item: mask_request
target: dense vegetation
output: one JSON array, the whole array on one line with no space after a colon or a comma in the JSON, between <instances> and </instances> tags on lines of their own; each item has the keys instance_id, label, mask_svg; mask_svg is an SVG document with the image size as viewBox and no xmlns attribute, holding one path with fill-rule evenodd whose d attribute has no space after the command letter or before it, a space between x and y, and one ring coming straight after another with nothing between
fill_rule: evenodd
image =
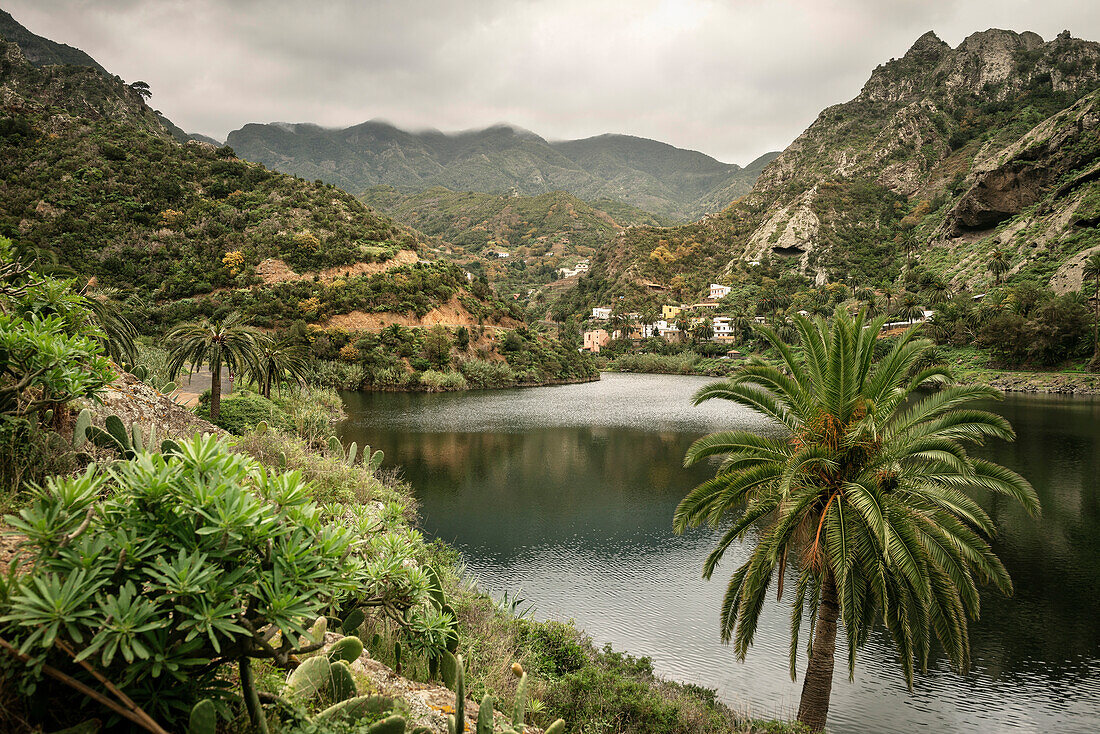
<instances>
[{"instance_id":1,"label":"dense vegetation","mask_svg":"<svg viewBox=\"0 0 1100 734\"><path fill-rule=\"evenodd\" d=\"M0 206L0 234L16 235L24 245L54 252L60 261L105 286L123 289L149 301L176 299L259 282L253 269L263 258L276 257L302 271L388 259L397 249L417 247L416 237L373 213L353 197L330 186L298 180L237 159L231 149L199 144L181 145L171 137L137 93L123 83L85 67L55 66L36 69L23 62L15 45L3 43L0 85L9 96L9 111L0 123L0 179L4 188Z\"/></svg>"}]
</instances>

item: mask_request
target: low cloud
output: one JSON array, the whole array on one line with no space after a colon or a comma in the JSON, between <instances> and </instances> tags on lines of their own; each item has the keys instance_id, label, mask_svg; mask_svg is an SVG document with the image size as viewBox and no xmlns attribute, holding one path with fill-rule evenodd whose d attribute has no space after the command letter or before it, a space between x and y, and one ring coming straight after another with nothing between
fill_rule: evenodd
<instances>
[{"instance_id":1,"label":"low cloud","mask_svg":"<svg viewBox=\"0 0 1100 734\"><path fill-rule=\"evenodd\" d=\"M468 129L508 121L555 140L616 132L653 138L739 164L788 144L824 107L853 98L875 66L901 54L929 28L954 46L972 32L994 27L1036 31L1048 39L1067 27L1078 37L1100 39L1100 4L1067 0L1025 1L791 0L764 3L747 0L387 0L302 3L279 0L8 0L3 7L33 32L78 47L127 80L143 79L152 85L154 104L184 129L220 137L248 122L291 121L342 127L378 117L408 128Z\"/></svg>"}]
</instances>

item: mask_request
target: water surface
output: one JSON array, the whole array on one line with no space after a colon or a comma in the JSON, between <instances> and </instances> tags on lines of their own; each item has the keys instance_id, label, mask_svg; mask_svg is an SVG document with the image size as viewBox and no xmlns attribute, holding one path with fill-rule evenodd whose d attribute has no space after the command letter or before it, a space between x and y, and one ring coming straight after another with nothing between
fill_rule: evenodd
<instances>
[{"instance_id":1,"label":"water surface","mask_svg":"<svg viewBox=\"0 0 1100 734\"><path fill-rule=\"evenodd\" d=\"M716 401L692 408L690 398L706 378L605 374L601 382L521 390L436 394L347 393L343 438L386 450L386 463L400 465L417 492L425 530L458 546L483 589L496 596L520 589L542 618L573 619L598 643L652 657L659 674L716 688L725 702L758 716L793 717L802 681L792 682L787 672L788 606L769 601L747 661L740 663L718 637L718 609L728 574L747 557L749 546L734 546L711 582L700 579L701 565L715 538L707 528L677 537L671 530L672 511L685 493L713 471L713 467L682 468L683 453L694 439L714 429L776 430L767 420L739 407ZM835 732L1100 732L1100 400L1017 395L988 406L1009 418L1019 433L1015 444L997 442L973 451L1025 474L1038 490L1045 514L1037 523L1005 499L980 498L1002 530L994 545L1016 582L1016 596L1007 600L993 591L983 594L982 617L971 629L973 671L963 678L950 672L942 656L911 693L905 689L891 644L880 629L862 652L854 683L847 681L846 664L839 656L828 728Z\"/></svg>"}]
</instances>

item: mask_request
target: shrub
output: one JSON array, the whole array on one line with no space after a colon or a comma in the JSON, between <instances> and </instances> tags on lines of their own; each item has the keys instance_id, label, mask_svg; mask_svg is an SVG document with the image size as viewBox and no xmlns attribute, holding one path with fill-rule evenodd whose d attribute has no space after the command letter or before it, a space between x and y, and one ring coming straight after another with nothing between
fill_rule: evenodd
<instances>
[{"instance_id":1,"label":"shrub","mask_svg":"<svg viewBox=\"0 0 1100 734\"><path fill-rule=\"evenodd\" d=\"M251 392L234 392L222 400L219 416L213 422L220 427L234 434L241 435L250 431L262 421L276 428L289 428L292 424L290 416L270 400ZM196 414L209 420L209 392L200 396L200 403L196 410Z\"/></svg>"},{"instance_id":2,"label":"shrub","mask_svg":"<svg viewBox=\"0 0 1100 734\"><path fill-rule=\"evenodd\" d=\"M311 360L306 378L308 384L320 387L344 390L359 390L366 377L363 367L357 364L350 364L333 360L322 360Z\"/></svg>"},{"instance_id":3,"label":"shrub","mask_svg":"<svg viewBox=\"0 0 1100 734\"><path fill-rule=\"evenodd\" d=\"M478 359L460 361L457 367L472 388L500 388L516 384L516 376L513 370L507 364Z\"/></svg>"},{"instance_id":4,"label":"shrub","mask_svg":"<svg viewBox=\"0 0 1100 734\"><path fill-rule=\"evenodd\" d=\"M0 585L0 634L32 659L9 670L23 696L35 693L44 664L73 669L71 654L95 667L146 710L171 723L181 721L196 697L226 700L228 682L223 663L238 663L244 687L248 687L250 659L259 656L284 667L303 637L317 616L364 607L394 609L393 619L436 640L449 629L447 620L431 610L428 575L410 560L417 549L415 534L394 528L392 521L361 505L318 508L299 473L269 473L213 436L184 441L172 455L144 454L102 472L93 465L81 476L51 479L18 516L4 519L26 536L31 559L24 575L7 577Z\"/></svg>"},{"instance_id":5,"label":"shrub","mask_svg":"<svg viewBox=\"0 0 1100 734\"><path fill-rule=\"evenodd\" d=\"M420 375L420 383L430 392L454 391L467 390L468 384L462 374L455 372L442 372L434 370L427 370Z\"/></svg>"}]
</instances>

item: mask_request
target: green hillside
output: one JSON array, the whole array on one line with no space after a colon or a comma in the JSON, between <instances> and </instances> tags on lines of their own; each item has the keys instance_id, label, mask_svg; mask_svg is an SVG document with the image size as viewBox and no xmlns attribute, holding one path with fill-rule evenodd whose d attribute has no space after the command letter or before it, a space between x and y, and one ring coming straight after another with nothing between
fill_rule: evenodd
<instances>
[{"instance_id":1,"label":"green hillside","mask_svg":"<svg viewBox=\"0 0 1100 734\"><path fill-rule=\"evenodd\" d=\"M564 190L583 200L614 199L663 216L686 220L720 208L749 189L760 169L722 163L704 154L633 136L606 135L580 140L550 143L532 132L505 125L454 134L431 131L410 133L378 120L343 129L330 129L308 124L250 124L229 134L227 143L247 159L259 161L273 168L309 178L319 178L358 194L381 184L412 192L440 186L456 191L504 194L513 191L526 197Z\"/></svg>"},{"instance_id":2,"label":"green hillside","mask_svg":"<svg viewBox=\"0 0 1100 734\"><path fill-rule=\"evenodd\" d=\"M533 248L543 254L572 254L578 248L595 248L624 227L632 225L671 226L674 221L619 202L604 200L600 206L587 203L565 192L553 192L530 197L452 191L439 186L418 193L402 194L392 187L376 187L366 191L361 198L372 207L425 234L464 248L469 253L477 254L487 249L510 251L519 247Z\"/></svg>"}]
</instances>

